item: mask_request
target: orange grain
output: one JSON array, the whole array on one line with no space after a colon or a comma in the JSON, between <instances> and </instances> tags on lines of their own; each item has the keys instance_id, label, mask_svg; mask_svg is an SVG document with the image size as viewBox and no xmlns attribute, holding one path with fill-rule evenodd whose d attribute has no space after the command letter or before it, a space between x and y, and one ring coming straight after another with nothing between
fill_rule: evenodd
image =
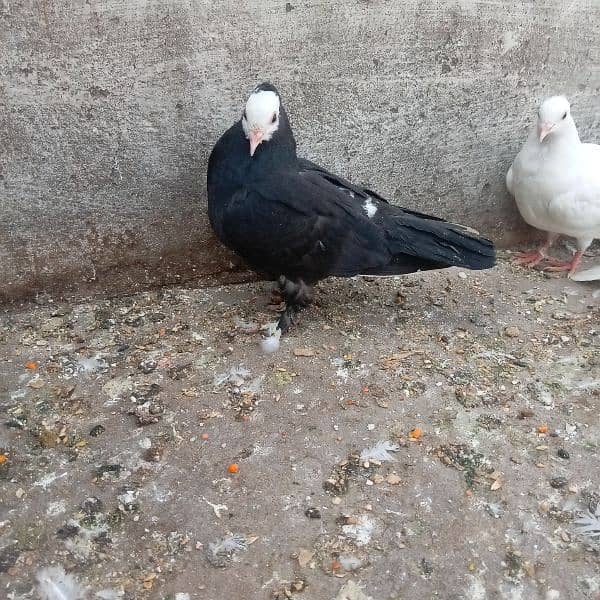
<instances>
[{"instance_id":1,"label":"orange grain","mask_svg":"<svg viewBox=\"0 0 600 600\"><path fill-rule=\"evenodd\" d=\"M411 439L416 440L420 439L423 435L423 431L420 427L416 427L409 432L409 436Z\"/></svg>"}]
</instances>

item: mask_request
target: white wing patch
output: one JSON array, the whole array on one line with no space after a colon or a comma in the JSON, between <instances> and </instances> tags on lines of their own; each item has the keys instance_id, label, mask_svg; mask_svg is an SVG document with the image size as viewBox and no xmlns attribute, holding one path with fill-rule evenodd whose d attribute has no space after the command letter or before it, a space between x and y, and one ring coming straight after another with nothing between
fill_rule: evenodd
<instances>
[{"instance_id":1,"label":"white wing patch","mask_svg":"<svg viewBox=\"0 0 600 600\"><path fill-rule=\"evenodd\" d=\"M371 197L369 197L365 202L363 205L363 208L368 217L371 218L375 215L378 209L376 205L373 202Z\"/></svg>"}]
</instances>

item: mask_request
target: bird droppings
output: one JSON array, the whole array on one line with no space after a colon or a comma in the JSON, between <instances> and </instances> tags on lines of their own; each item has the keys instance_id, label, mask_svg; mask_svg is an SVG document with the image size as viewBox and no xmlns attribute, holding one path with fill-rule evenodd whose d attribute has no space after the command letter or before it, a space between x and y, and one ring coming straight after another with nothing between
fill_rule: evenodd
<instances>
[{"instance_id":1,"label":"bird droppings","mask_svg":"<svg viewBox=\"0 0 600 600\"><path fill-rule=\"evenodd\" d=\"M241 580L245 597L387 599L417 595L482 599L498 590L498 598L562 598L590 600L598 583L600 514L600 382L600 312L593 285L552 278L505 265L461 279L455 269L394 279L324 281L312 317L292 329L276 354L265 355L258 348L262 324L273 318L266 304L271 284L259 283L210 289L176 288L93 302L38 304L4 309L0 316L0 498L0 579L4 596L12 600L38 595L38 572L61 567L55 579L70 575L88 598L163 599L189 594L190 599L221 600L239 597ZM81 358L103 361L95 372L79 368ZM509 326L519 327L516 338L504 333Z\"/></svg>"},{"instance_id":2,"label":"bird droppings","mask_svg":"<svg viewBox=\"0 0 600 600\"><path fill-rule=\"evenodd\" d=\"M433 451L444 465L452 466L458 470L463 472L465 481L468 487L471 488L478 484L482 483L486 476L494 472L488 461L484 456L468 446L464 444L451 444L441 446Z\"/></svg>"},{"instance_id":3,"label":"bird droppings","mask_svg":"<svg viewBox=\"0 0 600 600\"><path fill-rule=\"evenodd\" d=\"M570 458L570 454L563 448L559 448L557 451L557 456L565 460L569 460Z\"/></svg>"}]
</instances>

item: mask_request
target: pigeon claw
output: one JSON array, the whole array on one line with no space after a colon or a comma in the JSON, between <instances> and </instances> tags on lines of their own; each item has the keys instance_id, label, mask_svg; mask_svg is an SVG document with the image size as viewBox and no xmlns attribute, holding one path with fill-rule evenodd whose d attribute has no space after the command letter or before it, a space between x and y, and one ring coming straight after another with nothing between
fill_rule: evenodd
<instances>
[{"instance_id":1,"label":"pigeon claw","mask_svg":"<svg viewBox=\"0 0 600 600\"><path fill-rule=\"evenodd\" d=\"M532 268L538 265L542 260L546 259L545 255L539 250L536 250L531 252L518 253L513 260L513 264L522 266Z\"/></svg>"},{"instance_id":2,"label":"pigeon claw","mask_svg":"<svg viewBox=\"0 0 600 600\"><path fill-rule=\"evenodd\" d=\"M290 327L296 323L298 319L298 314L300 309L301 308L293 305L290 305L283 311L279 319L277 324L277 328L280 329L282 334L286 333L290 328Z\"/></svg>"},{"instance_id":3,"label":"pigeon claw","mask_svg":"<svg viewBox=\"0 0 600 600\"><path fill-rule=\"evenodd\" d=\"M274 289L272 293L272 297L277 297L280 302L280 308L285 306L278 321L277 329L280 329L282 334L287 332L291 327L297 323L300 311L311 303L312 299L312 288L301 279L295 281L282 275L277 282L278 288Z\"/></svg>"},{"instance_id":4,"label":"pigeon claw","mask_svg":"<svg viewBox=\"0 0 600 600\"><path fill-rule=\"evenodd\" d=\"M567 261L561 261L554 259L550 259L551 266L546 267L544 270L550 272L568 272L568 276L569 278L576 272L580 265L582 260L583 252L578 250L573 256L571 260Z\"/></svg>"}]
</instances>

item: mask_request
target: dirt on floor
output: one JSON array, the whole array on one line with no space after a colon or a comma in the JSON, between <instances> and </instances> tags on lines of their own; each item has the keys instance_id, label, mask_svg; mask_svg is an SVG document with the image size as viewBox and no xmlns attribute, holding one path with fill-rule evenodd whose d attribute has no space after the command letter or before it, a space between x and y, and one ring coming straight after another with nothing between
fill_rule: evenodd
<instances>
[{"instance_id":1,"label":"dirt on floor","mask_svg":"<svg viewBox=\"0 0 600 600\"><path fill-rule=\"evenodd\" d=\"M487 272L449 270L383 279L326 280L319 286L315 302L272 355L261 351L259 327L277 316L267 306L269 283L203 289L174 288L113 299L64 303L43 295L35 304L3 310L0 320L0 598L173 599L405 600L414 598L543 600L600 599L600 291L598 283L585 284L513 267L506 262Z\"/></svg>"}]
</instances>

